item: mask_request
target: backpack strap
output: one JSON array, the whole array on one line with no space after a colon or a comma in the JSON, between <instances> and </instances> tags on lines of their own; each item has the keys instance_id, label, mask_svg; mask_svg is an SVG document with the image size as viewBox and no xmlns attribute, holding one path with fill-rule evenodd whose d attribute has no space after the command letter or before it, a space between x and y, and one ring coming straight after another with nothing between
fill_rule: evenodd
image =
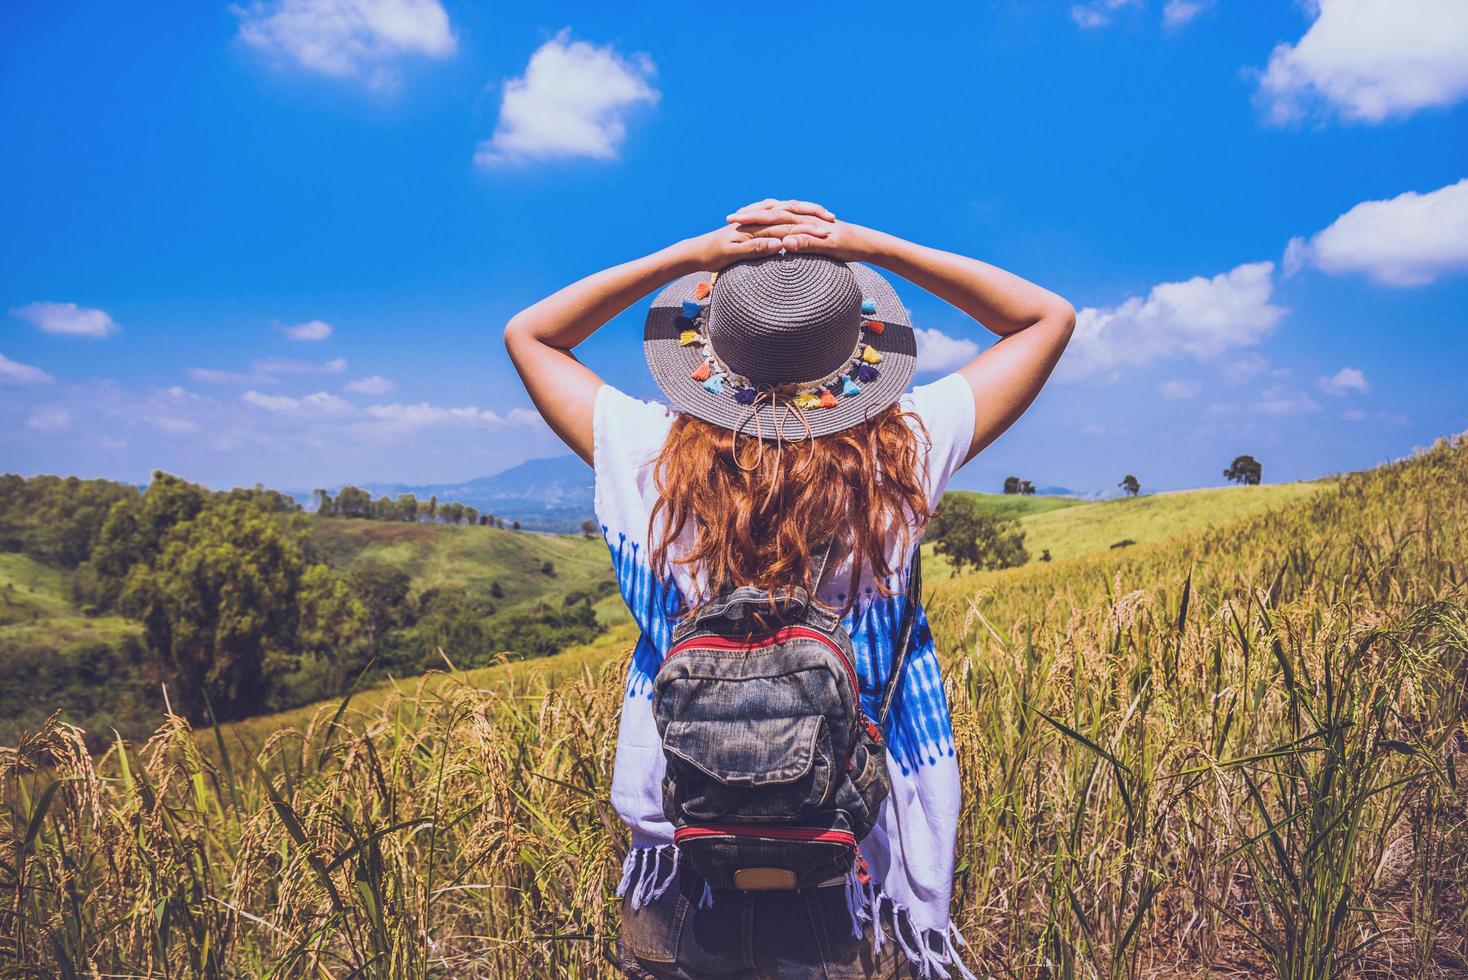
<instances>
[{"instance_id":1,"label":"backpack strap","mask_svg":"<svg viewBox=\"0 0 1468 980\"><path fill-rule=\"evenodd\" d=\"M905 604L894 651L892 664L883 691L876 720L879 727L884 727L890 711L891 704L900 683L918 607L921 600L921 541L914 550L914 555L905 595Z\"/></svg>"}]
</instances>

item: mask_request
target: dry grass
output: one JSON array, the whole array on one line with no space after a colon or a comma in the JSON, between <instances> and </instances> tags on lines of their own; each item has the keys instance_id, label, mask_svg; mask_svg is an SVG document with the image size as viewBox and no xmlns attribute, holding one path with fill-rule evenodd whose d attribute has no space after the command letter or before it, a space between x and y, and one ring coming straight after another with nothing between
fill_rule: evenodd
<instances>
[{"instance_id":1,"label":"dry grass","mask_svg":"<svg viewBox=\"0 0 1468 980\"><path fill-rule=\"evenodd\" d=\"M1460 788L1468 625L1463 589L1468 543L1468 450L1442 446L1407 462L1342 480L1309 500L1237 525L1087 558L941 582L930 607L945 664L964 788L954 909L975 968L1005 977L1241 976L1464 976L1465 795ZM211 752L176 718L149 741L90 757L77 732L56 724L0 755L7 829L0 847L0 953L11 976L607 976L623 832L607 800L623 664L588 665L548 689L531 674L439 678L279 730L253 750L221 733Z\"/></svg>"}]
</instances>

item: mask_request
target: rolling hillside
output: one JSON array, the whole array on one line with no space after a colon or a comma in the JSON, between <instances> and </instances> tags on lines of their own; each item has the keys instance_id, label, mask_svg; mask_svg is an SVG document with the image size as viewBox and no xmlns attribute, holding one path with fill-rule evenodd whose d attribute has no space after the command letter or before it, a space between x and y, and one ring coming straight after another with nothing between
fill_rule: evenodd
<instances>
[{"instance_id":1,"label":"rolling hillside","mask_svg":"<svg viewBox=\"0 0 1468 980\"><path fill-rule=\"evenodd\" d=\"M1048 546L1073 557L933 581L928 606L953 724L946 741L964 782L952 906L975 974L1092 977L1310 976L1462 976L1465 875L1461 729L1468 646L1462 571L1468 547L1468 449L1441 445L1413 459L1308 487L1204 492L1051 510L1024 520L1059 521ZM147 745L122 743L90 756L72 729L44 731L26 751L51 751L55 770L11 766L10 825L29 850L6 906L20 911L42 974L83 963L90 972L135 975L166 961L172 974L366 974L385 962L399 975L602 976L617 920L615 899L628 834L611 812L608 783L632 626L623 623L591 643L541 660L423 676L296 711L195 733L176 719ZM1161 540L1142 541L1132 521L1155 510ZM1108 547L1118 533L1143 542L1121 550ZM349 541L342 554L387 546Z\"/></svg>"}]
</instances>

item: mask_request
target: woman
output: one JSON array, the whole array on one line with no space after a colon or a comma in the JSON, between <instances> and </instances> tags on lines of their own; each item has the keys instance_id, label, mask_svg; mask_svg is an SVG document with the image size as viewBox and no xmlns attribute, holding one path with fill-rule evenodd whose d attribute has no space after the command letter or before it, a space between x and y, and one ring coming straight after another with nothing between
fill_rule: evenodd
<instances>
[{"instance_id":1,"label":"woman","mask_svg":"<svg viewBox=\"0 0 1468 980\"><path fill-rule=\"evenodd\" d=\"M679 858L661 796L665 759L648 698L675 624L717 592L712 583L802 589L836 612L850 636L863 707L872 718L889 676L918 540L951 475L1013 423L1037 397L1075 326L1073 307L1055 294L995 267L843 221L818 204L767 199L730 214L723 227L576 282L515 316L504 332L509 353L543 419L596 473L596 506L626 603L643 632L630 663L613 779L612 801L633 835L623 874L622 968L635 977L860 977L907 972L947 976L949 966L967 976L949 909L960 786L939 667L920 603L882 729L892 789L848 876L799 891L709 890ZM915 334L893 290L870 266L888 270L944 299L996 334L999 340L953 374L904 393L917 366ZM571 350L639 298L664 285L648 316L643 346L655 379L676 409L636 400L605 384Z\"/></svg>"}]
</instances>

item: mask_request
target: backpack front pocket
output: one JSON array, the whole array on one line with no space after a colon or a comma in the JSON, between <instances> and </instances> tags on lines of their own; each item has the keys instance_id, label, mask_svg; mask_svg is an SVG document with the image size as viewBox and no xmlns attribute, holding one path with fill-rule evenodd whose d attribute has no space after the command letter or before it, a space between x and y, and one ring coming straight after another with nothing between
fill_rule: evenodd
<instances>
[{"instance_id":1,"label":"backpack front pocket","mask_svg":"<svg viewBox=\"0 0 1468 980\"><path fill-rule=\"evenodd\" d=\"M664 801L694 820L734 819L739 820L798 819L823 805L830 793L835 765L830 730L824 715L804 715L789 717L678 720L667 723L663 735L672 798Z\"/></svg>"}]
</instances>

